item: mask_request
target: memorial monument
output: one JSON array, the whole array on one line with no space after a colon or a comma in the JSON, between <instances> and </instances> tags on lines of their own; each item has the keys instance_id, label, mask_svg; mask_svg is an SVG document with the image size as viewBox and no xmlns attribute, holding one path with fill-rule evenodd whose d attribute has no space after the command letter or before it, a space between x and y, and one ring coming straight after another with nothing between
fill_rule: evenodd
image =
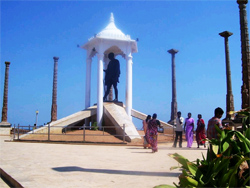
<instances>
[{"instance_id":1,"label":"memorial monument","mask_svg":"<svg viewBox=\"0 0 250 188\"><path fill-rule=\"evenodd\" d=\"M137 41L130 38L130 36L125 34L115 26L113 13L111 13L109 24L99 33L90 38L81 48L85 49L87 53L86 58L86 70L85 109L60 119L53 121L57 117L55 116L56 110L56 94L57 72L57 64L58 58L54 57L54 74L53 89L52 112L51 117L53 117L51 122L41 128L34 130L37 133L47 133L49 129L51 133L62 134L62 130L66 127L69 129L74 126L78 127L87 126L92 122L97 124L99 129L101 129L105 126L113 127L115 130L117 135L124 135L125 141L132 142L141 138L132 120L132 116L139 119L144 120L147 116L147 115L132 109L132 63L133 53L137 53ZM112 51L114 58L119 55L125 59L126 66L126 70L121 70L126 77L126 94L125 103L118 101L103 101L104 91L104 85L103 81L104 77L104 70L106 70L111 60L107 57ZM91 106L91 79L92 59L97 56L97 104L95 100ZM162 121L160 125L173 127L172 126ZM30 135L23 135L19 138L25 137ZM52 127L59 127L56 129L52 129ZM120 64L124 63L121 59ZM47 128L51 126L51 129ZM111 96L108 97L110 100Z\"/></svg>"},{"instance_id":2,"label":"memorial monument","mask_svg":"<svg viewBox=\"0 0 250 188\"><path fill-rule=\"evenodd\" d=\"M85 108L90 107L90 97L91 89L90 85L91 75L91 69L92 59L96 54L98 58L98 72L97 79L98 77L97 90L97 123L100 128L102 126L103 114L103 87L104 89L103 80L103 62L107 66L109 60L108 55L111 51L116 55L114 56L121 55L126 61L126 68L127 66L126 75L126 112L129 117L131 117L132 103L132 65L133 63L132 58L133 58L132 54L137 52L137 42L131 39L129 35L126 35L120 30L115 26L113 14L112 12L108 26L101 31L101 32L90 38L88 42L81 47L87 51L86 68L86 79L85 102Z\"/></svg>"}]
</instances>

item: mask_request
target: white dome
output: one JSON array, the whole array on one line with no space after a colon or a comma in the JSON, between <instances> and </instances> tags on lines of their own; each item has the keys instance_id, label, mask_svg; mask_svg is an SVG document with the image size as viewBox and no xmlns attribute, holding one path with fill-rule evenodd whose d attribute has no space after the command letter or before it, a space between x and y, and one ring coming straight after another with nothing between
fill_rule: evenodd
<instances>
[{"instance_id":1,"label":"white dome","mask_svg":"<svg viewBox=\"0 0 250 188\"><path fill-rule=\"evenodd\" d=\"M120 30L115 26L113 14L112 12L111 15L109 23L106 28L105 28L99 33L94 37L102 38L115 39L127 40L131 40L131 39L129 35L126 35ZM92 39L91 37L90 41Z\"/></svg>"}]
</instances>

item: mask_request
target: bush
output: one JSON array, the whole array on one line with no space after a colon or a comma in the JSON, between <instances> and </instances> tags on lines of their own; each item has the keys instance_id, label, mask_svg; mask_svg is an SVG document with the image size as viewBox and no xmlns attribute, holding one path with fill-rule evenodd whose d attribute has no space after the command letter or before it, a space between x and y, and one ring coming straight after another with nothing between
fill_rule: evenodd
<instances>
[{"instance_id":1,"label":"bush","mask_svg":"<svg viewBox=\"0 0 250 188\"><path fill-rule=\"evenodd\" d=\"M250 111L238 111L237 113L244 116L242 123L243 129L243 133L237 131L233 131L229 129L220 130L215 124L216 129L219 134L219 139L213 139L208 141L212 146L212 150L208 147L206 159L202 154L203 160L198 159L194 162L191 162L182 156L176 153L168 155L177 161L183 166L179 167L171 167L171 169L182 168L182 173L179 177L179 184L173 184L177 187L250 187L250 175L249 171L250 161L250 136L249 119ZM158 188L165 188L170 187L167 185L155 186Z\"/></svg>"},{"instance_id":2,"label":"bush","mask_svg":"<svg viewBox=\"0 0 250 188\"><path fill-rule=\"evenodd\" d=\"M98 130L97 122L94 122L91 127L91 129L96 130Z\"/></svg>"}]
</instances>

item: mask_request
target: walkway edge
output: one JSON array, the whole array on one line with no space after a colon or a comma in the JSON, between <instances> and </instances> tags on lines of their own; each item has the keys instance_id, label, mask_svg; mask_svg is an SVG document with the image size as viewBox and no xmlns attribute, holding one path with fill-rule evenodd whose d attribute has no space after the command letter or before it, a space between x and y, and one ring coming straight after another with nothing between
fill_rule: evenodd
<instances>
[{"instance_id":1,"label":"walkway edge","mask_svg":"<svg viewBox=\"0 0 250 188\"><path fill-rule=\"evenodd\" d=\"M0 169L0 174L1 178L6 180L8 183L9 185L10 183L11 187L20 188L24 188L22 185L11 176L7 173L1 168Z\"/></svg>"}]
</instances>

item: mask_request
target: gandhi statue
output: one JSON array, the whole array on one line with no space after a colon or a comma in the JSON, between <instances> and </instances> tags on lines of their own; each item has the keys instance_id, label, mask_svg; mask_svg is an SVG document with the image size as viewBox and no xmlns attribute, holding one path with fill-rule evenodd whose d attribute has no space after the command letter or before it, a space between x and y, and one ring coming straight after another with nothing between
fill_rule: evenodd
<instances>
[{"instance_id":1,"label":"gandhi statue","mask_svg":"<svg viewBox=\"0 0 250 188\"><path fill-rule=\"evenodd\" d=\"M109 57L110 61L106 70L103 71L107 74L105 74L105 85L107 86L107 90L105 92L105 96L104 94L103 100L105 101L108 99L106 99L110 91L111 86L113 85L115 92L115 97L114 101L118 102L118 94L117 83L119 83L120 69L120 64L118 60L114 58L114 53L112 52L108 54L108 59Z\"/></svg>"}]
</instances>

